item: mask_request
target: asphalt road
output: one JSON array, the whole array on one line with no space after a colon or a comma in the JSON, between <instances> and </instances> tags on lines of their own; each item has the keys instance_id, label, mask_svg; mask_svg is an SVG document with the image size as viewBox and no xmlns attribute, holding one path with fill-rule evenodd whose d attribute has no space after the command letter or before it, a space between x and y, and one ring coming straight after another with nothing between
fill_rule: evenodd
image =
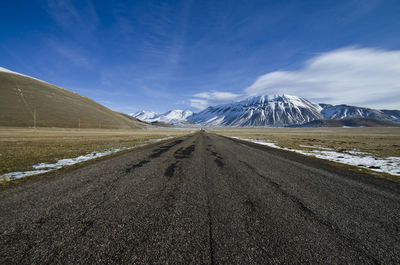
<instances>
[{"instance_id":1,"label":"asphalt road","mask_svg":"<svg viewBox=\"0 0 400 265\"><path fill-rule=\"evenodd\" d=\"M34 182L23 184L0 191L0 264L222 264L400 264L400 192L399 185L364 175L341 171L323 162L287 152L238 141L206 133L197 133L193 135L155 145L71 170L57 173Z\"/></svg>"}]
</instances>

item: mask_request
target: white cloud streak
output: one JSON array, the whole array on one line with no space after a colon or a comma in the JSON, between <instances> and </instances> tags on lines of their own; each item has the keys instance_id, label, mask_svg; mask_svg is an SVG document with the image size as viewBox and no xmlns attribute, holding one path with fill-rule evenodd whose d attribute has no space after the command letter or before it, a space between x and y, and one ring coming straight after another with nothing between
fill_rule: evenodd
<instances>
[{"instance_id":1,"label":"white cloud streak","mask_svg":"<svg viewBox=\"0 0 400 265\"><path fill-rule=\"evenodd\" d=\"M271 95L290 94L306 98L317 103L344 104L383 109L400 109L400 50L386 50L374 48L366 48L348 47L317 55L306 62L301 69L290 71L276 71L268 73L257 78L252 85L244 89L243 94L236 94L228 92L220 92L216 91L197 93L190 101L191 106L198 109L203 109L209 106L232 102L248 97L260 95Z\"/></svg>"},{"instance_id":2,"label":"white cloud streak","mask_svg":"<svg viewBox=\"0 0 400 265\"><path fill-rule=\"evenodd\" d=\"M96 28L99 22L98 16L90 0L86 1L86 5L77 8L71 0L47 0L48 10L50 14L53 18L60 26L69 31L83 31L89 33Z\"/></svg>"},{"instance_id":3,"label":"white cloud streak","mask_svg":"<svg viewBox=\"0 0 400 265\"><path fill-rule=\"evenodd\" d=\"M321 54L307 61L301 69L294 71L281 71L271 72L261 76L250 86L244 90L246 95L251 96L265 94L291 94L307 98L319 103L346 104L378 108L395 108L400 109L400 51L393 51L371 48L363 48L349 47Z\"/></svg>"},{"instance_id":4,"label":"white cloud streak","mask_svg":"<svg viewBox=\"0 0 400 265\"><path fill-rule=\"evenodd\" d=\"M212 92L204 92L193 95L194 98L190 99L190 105L195 108L201 110L211 105L215 105L227 103L234 101L240 98L242 96L239 94L237 94L229 92L211 91Z\"/></svg>"}]
</instances>

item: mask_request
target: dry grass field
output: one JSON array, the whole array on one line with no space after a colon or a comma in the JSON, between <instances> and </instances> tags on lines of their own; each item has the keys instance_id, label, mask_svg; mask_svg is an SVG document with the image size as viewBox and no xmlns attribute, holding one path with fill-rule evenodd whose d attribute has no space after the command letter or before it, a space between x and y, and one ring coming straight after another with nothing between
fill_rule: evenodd
<instances>
[{"instance_id":1,"label":"dry grass field","mask_svg":"<svg viewBox=\"0 0 400 265\"><path fill-rule=\"evenodd\" d=\"M32 165L40 163L52 163L65 158L72 158L94 152L100 152L116 148L136 146L148 140L185 135L194 130L172 129L131 129L127 130L91 129L37 128L0 127L0 175L11 172L32 170ZM317 148L323 151L327 148L340 152L357 151L367 153L377 158L400 157L400 128L394 128L300 128L268 128L264 129L234 128L223 128L219 129L209 129L208 131L222 135L273 142L279 146L292 149L309 151Z\"/></svg>"},{"instance_id":2,"label":"dry grass field","mask_svg":"<svg viewBox=\"0 0 400 265\"><path fill-rule=\"evenodd\" d=\"M308 153L317 152L326 152L333 151L339 154L335 162L328 161L336 166L349 168L355 170L367 171L378 176L396 181L400 181L400 166L399 162L400 156L400 128L384 128L379 128L276 128L254 129L239 129L234 128L226 129L214 129L209 131L225 136L236 137L247 139L260 140L276 144L277 146ZM369 164L364 162L355 162L354 166L339 162L352 154L361 158L371 157L373 161ZM386 171L381 165L375 168L376 164L383 162L387 163L385 167L391 167L391 171ZM392 172L390 175L384 172ZM385 171L383 172L375 172L381 170Z\"/></svg>"},{"instance_id":3,"label":"dry grass field","mask_svg":"<svg viewBox=\"0 0 400 265\"><path fill-rule=\"evenodd\" d=\"M213 129L212 132L227 136L234 136L243 138L247 138L270 141L275 143L279 146L301 150L310 150L307 146L319 146L336 150L337 151L344 151L355 150L368 153L378 157L400 157L400 128L277 128L255 129L233 129Z\"/></svg>"},{"instance_id":4,"label":"dry grass field","mask_svg":"<svg viewBox=\"0 0 400 265\"><path fill-rule=\"evenodd\" d=\"M40 128L36 129L24 128L16 128L0 127L0 175L10 172L31 170L34 164L46 162L55 162L60 159L71 158L93 152L99 152L121 147L132 147L151 139L180 136L191 132L187 130L147 129L113 130L87 129L72 129Z\"/></svg>"}]
</instances>

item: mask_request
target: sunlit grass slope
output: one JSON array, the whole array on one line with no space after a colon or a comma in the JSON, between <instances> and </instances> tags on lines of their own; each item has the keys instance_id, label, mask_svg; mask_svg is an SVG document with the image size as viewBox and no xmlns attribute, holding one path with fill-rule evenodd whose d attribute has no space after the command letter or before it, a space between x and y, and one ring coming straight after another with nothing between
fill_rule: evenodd
<instances>
[{"instance_id":1,"label":"sunlit grass slope","mask_svg":"<svg viewBox=\"0 0 400 265\"><path fill-rule=\"evenodd\" d=\"M43 127L84 128L116 128L125 129L142 127L145 125L138 121L122 115L103 106L88 98L75 93L36 79L16 74L4 72L0 72L0 126L34 127L36 118L36 127Z\"/></svg>"}]
</instances>

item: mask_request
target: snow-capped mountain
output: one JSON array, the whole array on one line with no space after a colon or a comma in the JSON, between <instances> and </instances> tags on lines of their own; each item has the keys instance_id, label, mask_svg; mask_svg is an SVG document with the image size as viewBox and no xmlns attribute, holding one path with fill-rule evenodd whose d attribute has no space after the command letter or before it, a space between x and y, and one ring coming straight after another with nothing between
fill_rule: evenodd
<instances>
[{"instance_id":1,"label":"snow-capped mountain","mask_svg":"<svg viewBox=\"0 0 400 265\"><path fill-rule=\"evenodd\" d=\"M384 113L391 116L392 118L400 120L400 110L380 110Z\"/></svg>"},{"instance_id":2,"label":"snow-capped mountain","mask_svg":"<svg viewBox=\"0 0 400 265\"><path fill-rule=\"evenodd\" d=\"M187 123L187 118L192 115L193 115L193 112L189 110L171 110L167 112L160 114L155 112L149 111L140 111L136 113L130 115L140 120L148 122L162 122L175 125L183 124Z\"/></svg>"},{"instance_id":3,"label":"snow-capped mountain","mask_svg":"<svg viewBox=\"0 0 400 265\"><path fill-rule=\"evenodd\" d=\"M200 112L189 117L188 120L207 126L235 126L239 127L246 126L279 126L305 123L314 120L323 118L321 112L323 108L321 106L306 99L295 96L285 95L280 96L257 96L241 101L233 103L210 107Z\"/></svg>"},{"instance_id":4,"label":"snow-capped mountain","mask_svg":"<svg viewBox=\"0 0 400 265\"><path fill-rule=\"evenodd\" d=\"M156 112L142 110L135 113L129 114L129 115L134 117L140 120L144 121L148 121L148 120L153 118L158 115L160 115Z\"/></svg>"},{"instance_id":5,"label":"snow-capped mountain","mask_svg":"<svg viewBox=\"0 0 400 265\"><path fill-rule=\"evenodd\" d=\"M354 106L344 105L345 104L339 105L334 105L334 106L326 104L319 104L324 107L321 113L325 119L334 119L339 120L337 119L356 118L365 118L374 119L382 121L397 122L399 121L399 111L391 110L393 111L387 110L379 110L373 109Z\"/></svg>"},{"instance_id":6,"label":"snow-capped mountain","mask_svg":"<svg viewBox=\"0 0 400 265\"><path fill-rule=\"evenodd\" d=\"M161 121L167 122L168 121L186 121L189 116L193 115L193 112L189 110L171 110L159 116Z\"/></svg>"},{"instance_id":7,"label":"snow-capped mountain","mask_svg":"<svg viewBox=\"0 0 400 265\"><path fill-rule=\"evenodd\" d=\"M174 125L185 126L189 125L214 126L257 127L267 127L296 126L309 123L313 126L317 126L319 120L328 125L340 126L343 122L347 123L361 124L358 126L395 125L400 124L400 110L380 110L344 105L318 104L312 102L304 98L288 95L277 96L259 96L253 97L237 102L215 106L211 106L198 113L194 113L189 110L172 110L162 114L148 111L140 111L132 115L140 120L151 122L162 122ZM334 122L340 120L342 123Z\"/></svg>"}]
</instances>

